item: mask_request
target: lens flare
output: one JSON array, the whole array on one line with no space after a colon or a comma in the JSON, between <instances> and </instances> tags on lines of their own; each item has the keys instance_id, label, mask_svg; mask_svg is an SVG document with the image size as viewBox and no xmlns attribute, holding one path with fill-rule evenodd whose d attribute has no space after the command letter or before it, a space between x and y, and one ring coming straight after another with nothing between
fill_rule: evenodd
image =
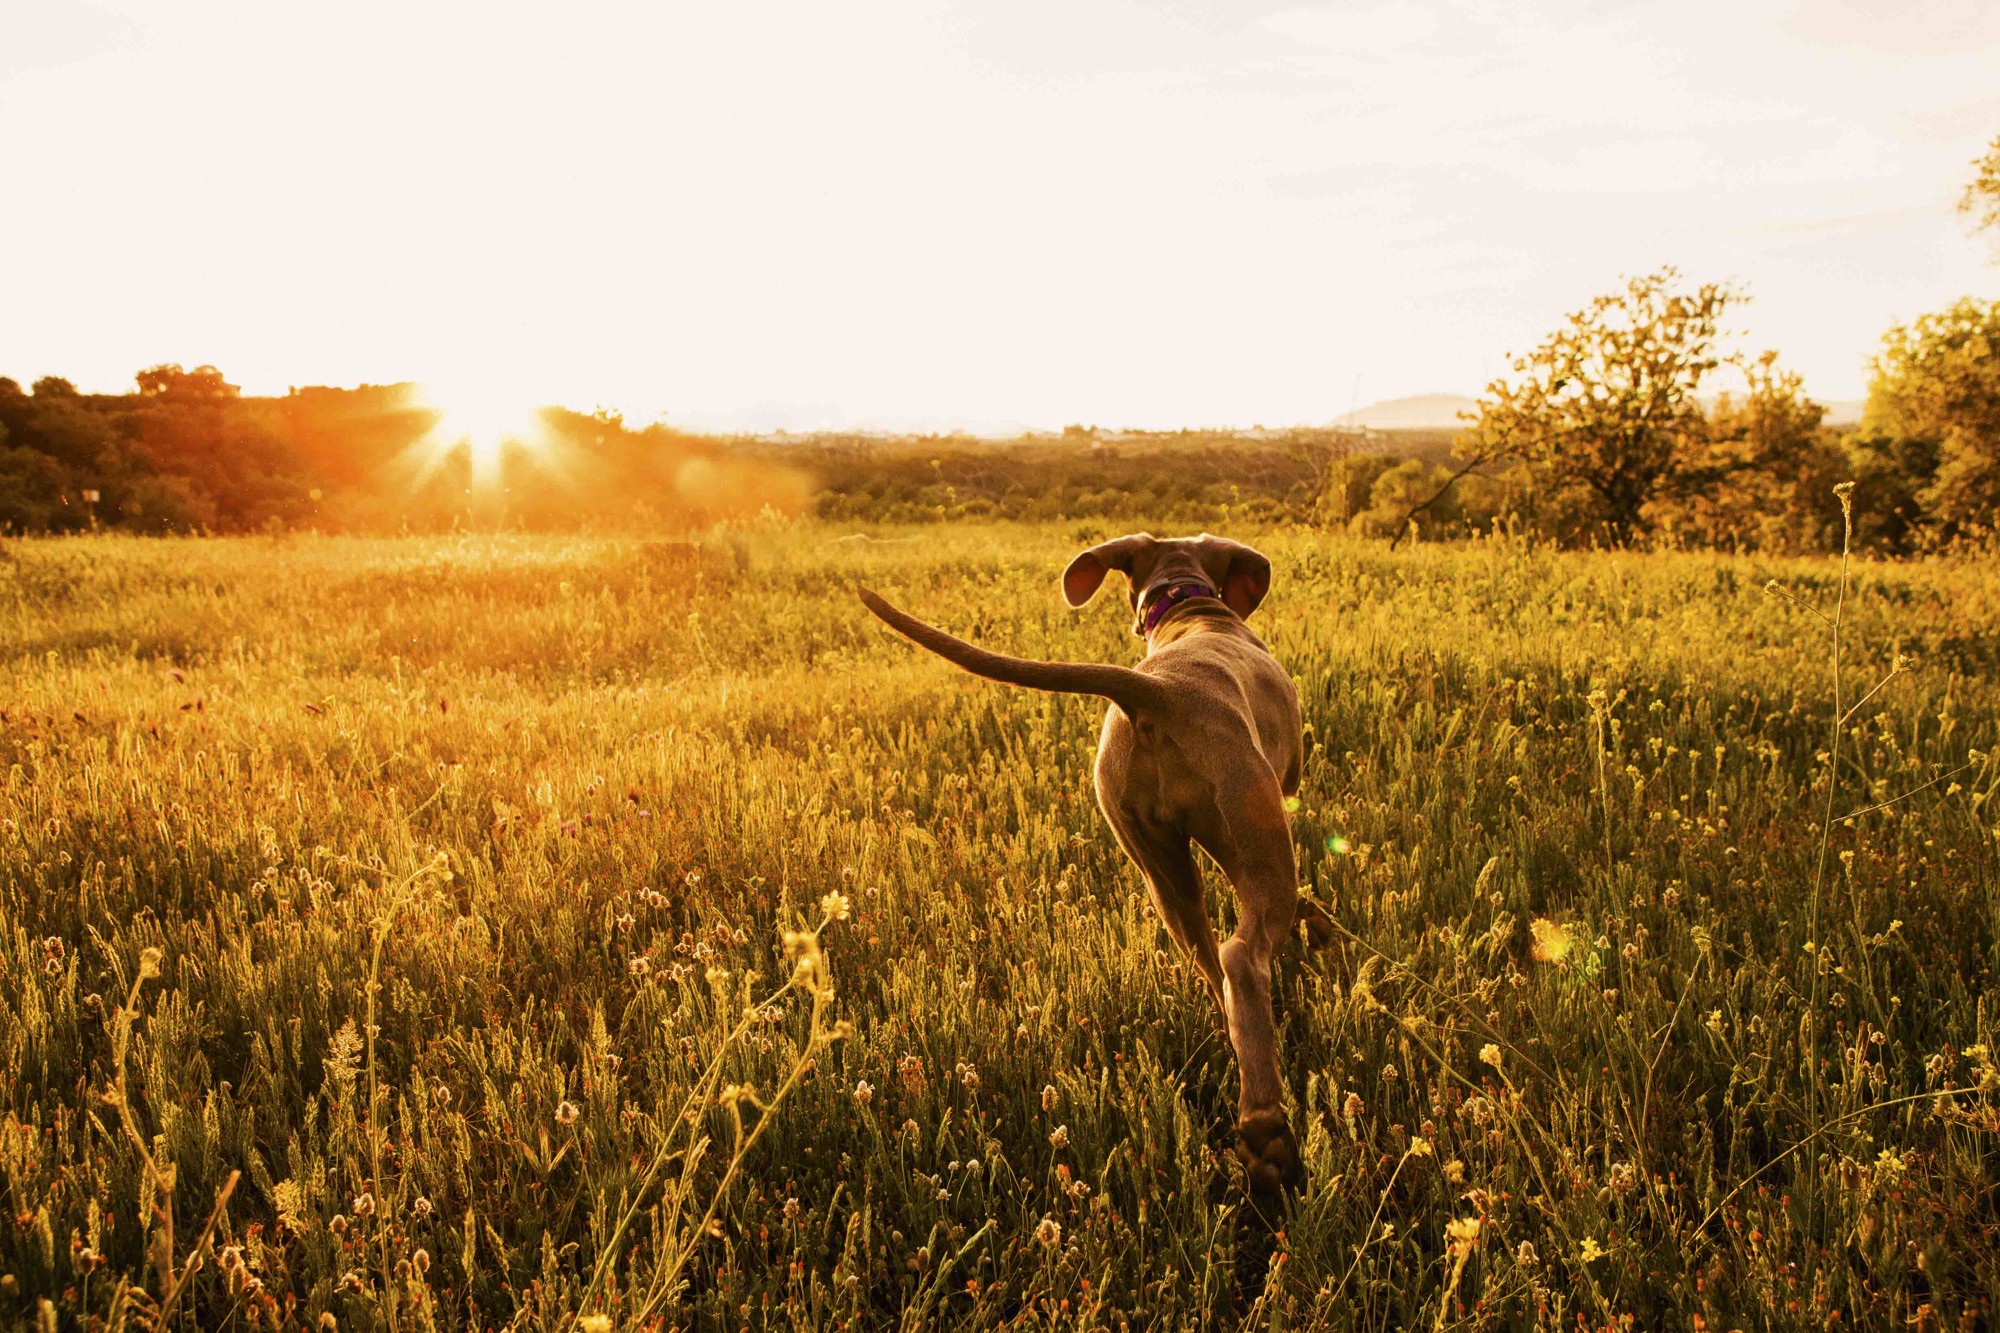
<instances>
[{"instance_id":1,"label":"lens flare","mask_svg":"<svg viewBox=\"0 0 2000 1333\"><path fill-rule=\"evenodd\" d=\"M1325 844L1328 851L1335 855L1347 855L1351 849L1351 845L1348 839L1339 835L1331 835L1326 840Z\"/></svg>"},{"instance_id":2,"label":"lens flare","mask_svg":"<svg viewBox=\"0 0 2000 1333\"><path fill-rule=\"evenodd\" d=\"M504 458L511 449L539 453L546 447L547 437L541 421L541 407L515 387L504 384L460 384L432 382L423 387L422 402L439 416L424 442L432 468L463 448L469 463L473 487L488 488L498 485Z\"/></svg>"}]
</instances>

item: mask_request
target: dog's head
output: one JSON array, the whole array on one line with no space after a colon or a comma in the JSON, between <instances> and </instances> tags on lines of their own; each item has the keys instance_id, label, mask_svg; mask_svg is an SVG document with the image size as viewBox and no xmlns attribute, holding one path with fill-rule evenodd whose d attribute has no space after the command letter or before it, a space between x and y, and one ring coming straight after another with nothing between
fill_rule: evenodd
<instances>
[{"instance_id":1,"label":"dog's head","mask_svg":"<svg viewBox=\"0 0 2000 1333\"><path fill-rule=\"evenodd\" d=\"M1271 565L1266 557L1246 545L1204 533L1200 537L1160 539L1144 533L1125 536L1091 547L1074 558L1062 576L1063 593L1070 607L1081 607L1093 597L1110 571L1117 570L1128 576L1130 601L1135 614L1135 633L1143 623L1139 618L1152 593L1187 583L1206 583L1237 616L1247 618L1263 600L1270 585Z\"/></svg>"}]
</instances>

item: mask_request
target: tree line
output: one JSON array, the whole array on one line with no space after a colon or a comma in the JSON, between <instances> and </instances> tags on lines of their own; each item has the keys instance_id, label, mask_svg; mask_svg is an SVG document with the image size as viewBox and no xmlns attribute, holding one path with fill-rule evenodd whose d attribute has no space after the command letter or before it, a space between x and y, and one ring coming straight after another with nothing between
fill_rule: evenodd
<instances>
[{"instance_id":1,"label":"tree line","mask_svg":"<svg viewBox=\"0 0 2000 1333\"><path fill-rule=\"evenodd\" d=\"M443 414L412 385L296 388L280 398L245 396L214 367L165 364L138 371L133 393L86 395L62 378L46 377L27 387L0 376L0 532L62 532L104 527L148 533L269 531L299 528L376 531L435 530L457 526L571 527L589 523L692 526L768 506L796 512L812 498L807 475L779 460L746 457L723 441L679 432L661 424L632 427L614 412L542 408L514 444L453 439ZM491 475L478 475L474 444L496 451Z\"/></svg>"}]
</instances>

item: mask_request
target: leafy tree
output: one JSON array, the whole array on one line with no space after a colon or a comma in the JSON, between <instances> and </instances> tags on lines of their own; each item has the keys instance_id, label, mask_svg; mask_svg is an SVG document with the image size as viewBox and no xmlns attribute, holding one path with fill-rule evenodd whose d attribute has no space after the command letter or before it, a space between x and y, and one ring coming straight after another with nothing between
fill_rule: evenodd
<instances>
[{"instance_id":1,"label":"leafy tree","mask_svg":"<svg viewBox=\"0 0 2000 1333\"><path fill-rule=\"evenodd\" d=\"M238 398L241 394L238 386L228 383L222 373L212 365L203 365L187 372L177 363L162 363L137 372L135 377L141 397L175 396L184 398L217 400Z\"/></svg>"},{"instance_id":2,"label":"leafy tree","mask_svg":"<svg viewBox=\"0 0 2000 1333\"><path fill-rule=\"evenodd\" d=\"M1959 204L1960 211L1972 217L1976 229L2000 229L2000 136L1996 136L1983 156L1972 163L1975 175L1964 191Z\"/></svg>"},{"instance_id":3,"label":"leafy tree","mask_svg":"<svg viewBox=\"0 0 2000 1333\"><path fill-rule=\"evenodd\" d=\"M55 376L45 376L36 380L31 388L36 397L58 397L73 398L77 396L77 391L73 383L63 378Z\"/></svg>"},{"instance_id":4,"label":"leafy tree","mask_svg":"<svg viewBox=\"0 0 2000 1333\"><path fill-rule=\"evenodd\" d=\"M1726 284L1705 284L1689 292L1678 290L1680 274L1671 267L1628 280L1624 290L1597 297L1532 352L1512 360L1513 378L1490 383L1460 454L1484 462L1517 457L1530 465L1540 489L1561 496L1577 522L1596 528L1616 544L1626 544L1646 531L1648 503L1704 481L1706 426L1698 395L1704 379L1723 362L1717 347L1719 321L1740 295Z\"/></svg>"},{"instance_id":5,"label":"leafy tree","mask_svg":"<svg viewBox=\"0 0 2000 1333\"><path fill-rule=\"evenodd\" d=\"M1822 549L1838 518L1831 487L1847 477L1840 450L1821 427L1825 409L1805 396L1800 376L1779 367L1775 352L1767 351L1753 360L1733 359L1744 378L1741 391L1721 393L1703 414L1703 429L1672 493L1647 508L1647 521L1692 544L1737 549Z\"/></svg>"},{"instance_id":6,"label":"leafy tree","mask_svg":"<svg viewBox=\"0 0 2000 1333\"><path fill-rule=\"evenodd\" d=\"M1944 310L1890 329L1875 359L1863 429L1887 448L1898 449L1912 471L1916 499L1930 524L1943 538L1993 526L1995 509L2000 507L2000 303L1965 298Z\"/></svg>"}]
</instances>

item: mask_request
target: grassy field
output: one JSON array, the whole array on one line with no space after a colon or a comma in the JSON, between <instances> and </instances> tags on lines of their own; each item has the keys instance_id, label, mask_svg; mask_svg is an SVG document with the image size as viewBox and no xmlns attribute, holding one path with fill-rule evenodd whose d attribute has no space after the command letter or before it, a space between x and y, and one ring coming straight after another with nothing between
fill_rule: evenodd
<instances>
[{"instance_id":1,"label":"grassy field","mask_svg":"<svg viewBox=\"0 0 2000 1333\"><path fill-rule=\"evenodd\" d=\"M746 525L688 545L588 538L57 540L0 546L0 1324L188 1327L495 1328L1183 1328L1231 1318L1240 1195L1227 1158L1235 1074L1213 1009L1154 919L1088 792L1099 704L978 683L891 636L853 601L858 580L970 638L1029 655L1131 661L1138 649L1119 598L1070 614L1054 588L1062 563L1104 529L1074 523L879 529ZM1311 1170L1250 1321L1265 1328L1991 1327L2000 1282L2000 578L1974 565L1857 563L1843 605L1839 562L1549 552L1505 541L1407 550L1289 530L1231 531L1274 557L1274 592L1254 622L1299 683L1313 750L1295 823L1302 881L1344 929L1332 949L1280 955L1281 1051ZM1827 619L1842 618L1839 728Z\"/></svg>"}]
</instances>

